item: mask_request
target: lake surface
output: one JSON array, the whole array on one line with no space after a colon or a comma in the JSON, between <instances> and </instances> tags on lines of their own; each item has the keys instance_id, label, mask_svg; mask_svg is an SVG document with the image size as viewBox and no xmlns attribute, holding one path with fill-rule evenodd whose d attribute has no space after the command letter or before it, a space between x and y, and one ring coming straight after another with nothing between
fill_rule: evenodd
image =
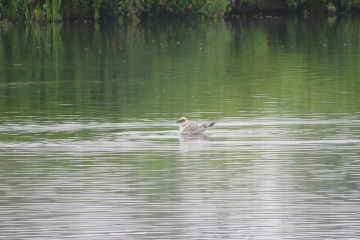
<instances>
[{"instance_id":1,"label":"lake surface","mask_svg":"<svg viewBox=\"0 0 360 240\"><path fill-rule=\"evenodd\" d=\"M14 26L0 29L0 236L4 239L240 239L359 239L360 233L360 17L335 17L242 19L219 21L175 21L163 23L149 22L123 26L108 24L78 23L74 24ZM179 136L176 121L183 116L196 123L218 122L202 136Z\"/></svg>"}]
</instances>

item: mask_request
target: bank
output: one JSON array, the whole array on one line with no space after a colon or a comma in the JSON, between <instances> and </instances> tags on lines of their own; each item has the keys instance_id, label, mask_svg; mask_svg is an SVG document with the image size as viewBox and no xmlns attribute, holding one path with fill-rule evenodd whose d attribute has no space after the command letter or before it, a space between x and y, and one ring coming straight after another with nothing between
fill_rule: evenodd
<instances>
[{"instance_id":1,"label":"bank","mask_svg":"<svg viewBox=\"0 0 360 240\"><path fill-rule=\"evenodd\" d=\"M357 14L360 10L360 0L251 0L148 0L90 0L86 1L82 0L0 0L0 21L19 22L43 22L82 21L133 21L153 19L184 18L229 18L243 16L277 15L303 13L319 14L324 13L353 13Z\"/></svg>"}]
</instances>

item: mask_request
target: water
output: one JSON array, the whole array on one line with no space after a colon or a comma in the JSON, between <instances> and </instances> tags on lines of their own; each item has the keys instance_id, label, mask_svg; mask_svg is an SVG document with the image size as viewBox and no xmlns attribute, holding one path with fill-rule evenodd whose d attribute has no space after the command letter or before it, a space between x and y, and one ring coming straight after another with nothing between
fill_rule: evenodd
<instances>
[{"instance_id":1,"label":"water","mask_svg":"<svg viewBox=\"0 0 360 240\"><path fill-rule=\"evenodd\" d=\"M359 198L360 168L359 150L360 145L359 18L338 17L312 20L292 18L192 22L146 23L124 27L91 24L35 26L4 28L0 30L0 234L5 239L358 239L360 234ZM201 136L178 136L176 120L184 115L192 122L203 123L218 122Z\"/></svg>"}]
</instances>

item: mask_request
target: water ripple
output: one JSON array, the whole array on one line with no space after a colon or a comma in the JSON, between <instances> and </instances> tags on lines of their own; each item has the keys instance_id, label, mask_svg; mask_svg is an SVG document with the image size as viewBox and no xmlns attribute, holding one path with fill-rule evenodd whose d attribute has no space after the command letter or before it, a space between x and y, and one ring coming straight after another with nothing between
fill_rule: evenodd
<instances>
[{"instance_id":1,"label":"water ripple","mask_svg":"<svg viewBox=\"0 0 360 240\"><path fill-rule=\"evenodd\" d=\"M0 229L5 239L200 239L222 239L241 239L245 236L255 239L346 239L356 238L360 233L358 226L359 219L360 177L359 154L360 140L356 123L347 119L313 121L301 120L241 121L237 119L225 119L205 136L179 136L175 125L164 120L155 122L147 121L133 121L129 124L107 123L84 123L80 122L59 124L31 123L5 124L0 127L0 134L7 137L0 141L1 170L0 192L2 196L0 208Z\"/></svg>"}]
</instances>

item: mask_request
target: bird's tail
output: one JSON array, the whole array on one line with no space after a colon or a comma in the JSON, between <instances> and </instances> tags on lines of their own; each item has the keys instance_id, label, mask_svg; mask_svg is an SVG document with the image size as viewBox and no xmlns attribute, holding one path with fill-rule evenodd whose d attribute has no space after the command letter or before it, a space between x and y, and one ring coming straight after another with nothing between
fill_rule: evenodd
<instances>
[{"instance_id":1,"label":"bird's tail","mask_svg":"<svg viewBox=\"0 0 360 240\"><path fill-rule=\"evenodd\" d=\"M208 128L216 124L214 123L216 122L213 122L209 124L205 124L201 125L205 128Z\"/></svg>"}]
</instances>

